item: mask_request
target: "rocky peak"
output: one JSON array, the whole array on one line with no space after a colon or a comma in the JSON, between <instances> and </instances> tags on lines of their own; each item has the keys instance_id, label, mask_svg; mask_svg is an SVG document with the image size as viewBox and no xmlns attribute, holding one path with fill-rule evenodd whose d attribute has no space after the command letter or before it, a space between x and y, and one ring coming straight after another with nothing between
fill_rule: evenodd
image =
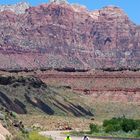
<instances>
[{"instance_id":1,"label":"rocky peak","mask_svg":"<svg viewBox=\"0 0 140 140\"><path fill-rule=\"evenodd\" d=\"M82 5L76 4L71 4L72 7L75 12L88 12L87 8L85 8L87 7Z\"/></svg>"},{"instance_id":2,"label":"rocky peak","mask_svg":"<svg viewBox=\"0 0 140 140\"><path fill-rule=\"evenodd\" d=\"M7 11L11 11L17 14L22 14L26 12L24 11L30 7L28 3L24 2L22 2L17 4L11 5L0 5L0 12Z\"/></svg>"},{"instance_id":3,"label":"rocky peak","mask_svg":"<svg viewBox=\"0 0 140 140\"><path fill-rule=\"evenodd\" d=\"M105 7L100 10L99 11L101 17L106 18L108 19L106 20L110 19L117 20L128 19L128 17L122 9L118 7L114 6L107 6Z\"/></svg>"},{"instance_id":4,"label":"rocky peak","mask_svg":"<svg viewBox=\"0 0 140 140\"><path fill-rule=\"evenodd\" d=\"M63 3L67 3L67 0L49 0L49 3L59 3L57 4Z\"/></svg>"},{"instance_id":5,"label":"rocky peak","mask_svg":"<svg viewBox=\"0 0 140 140\"><path fill-rule=\"evenodd\" d=\"M104 7L100 10L104 11L104 12L109 14L110 13L123 14L125 14L123 10L121 8L111 5L109 6Z\"/></svg>"}]
</instances>

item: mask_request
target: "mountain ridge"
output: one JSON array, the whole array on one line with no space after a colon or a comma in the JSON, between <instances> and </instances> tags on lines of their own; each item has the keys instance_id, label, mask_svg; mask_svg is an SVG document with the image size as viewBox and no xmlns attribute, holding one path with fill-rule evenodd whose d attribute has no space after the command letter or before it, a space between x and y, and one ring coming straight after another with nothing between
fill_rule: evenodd
<instances>
[{"instance_id":1,"label":"mountain ridge","mask_svg":"<svg viewBox=\"0 0 140 140\"><path fill-rule=\"evenodd\" d=\"M89 69L97 69L110 68L117 69L121 68L130 69L134 67L136 68L140 68L140 62L139 64L140 55L138 52L140 43L139 36L139 26L130 21L128 17L120 8L112 6L106 7L100 10L94 11L89 11L83 7L64 3L60 4L56 3L48 3L50 4L45 4L35 7L31 7L27 8L23 14L17 15L9 11L0 12L1 29L0 30L0 59L1 57L0 65L0 69L4 70L11 69L15 69L56 68L64 68Z\"/></svg>"},{"instance_id":2,"label":"mountain ridge","mask_svg":"<svg viewBox=\"0 0 140 140\"><path fill-rule=\"evenodd\" d=\"M17 14L22 14L26 12L24 11L30 7L30 5L26 2L20 2L20 3L9 5L0 5L0 12L7 11L11 11Z\"/></svg>"}]
</instances>

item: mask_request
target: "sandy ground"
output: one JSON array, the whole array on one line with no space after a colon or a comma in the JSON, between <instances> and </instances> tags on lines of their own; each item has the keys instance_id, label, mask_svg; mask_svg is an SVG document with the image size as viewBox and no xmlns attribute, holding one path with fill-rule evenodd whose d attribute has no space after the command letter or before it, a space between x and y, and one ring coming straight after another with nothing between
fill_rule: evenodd
<instances>
[{"instance_id":1,"label":"sandy ground","mask_svg":"<svg viewBox=\"0 0 140 140\"><path fill-rule=\"evenodd\" d=\"M48 137L51 137L55 140L65 140L66 135L62 134L62 131L43 131L45 132L40 132L40 134ZM71 139L74 140L82 140L82 137L74 137L76 136L73 137L72 135ZM103 139L89 138L89 140L103 140ZM106 138L106 140L107 140L107 139Z\"/></svg>"}]
</instances>

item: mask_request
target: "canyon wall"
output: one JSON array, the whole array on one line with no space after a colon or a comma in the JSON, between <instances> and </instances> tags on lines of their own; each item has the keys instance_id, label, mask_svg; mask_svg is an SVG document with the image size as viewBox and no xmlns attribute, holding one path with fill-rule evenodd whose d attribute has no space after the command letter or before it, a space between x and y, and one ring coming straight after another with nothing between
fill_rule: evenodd
<instances>
[{"instance_id":1,"label":"canyon wall","mask_svg":"<svg viewBox=\"0 0 140 140\"><path fill-rule=\"evenodd\" d=\"M50 85L58 86L62 87L66 87L74 91L79 94L85 94L91 98L96 101L109 102L107 101L116 102L132 102L137 103L135 102L140 102L140 73L138 72L126 72L128 71L122 72L113 72L93 71L95 72L77 73L72 73L56 72L52 72L40 74L36 75L40 78L46 83Z\"/></svg>"},{"instance_id":2,"label":"canyon wall","mask_svg":"<svg viewBox=\"0 0 140 140\"><path fill-rule=\"evenodd\" d=\"M96 69L111 68L116 69L123 68L136 69L140 68L140 49L140 31L139 27L129 20L128 16L120 8L113 6L105 7L99 10L93 11L89 11L83 6L76 5L72 5L65 3L54 3L45 4L35 7L30 7L27 5L17 6L0 6L0 69L2 70L17 69L15 70L25 69L32 70L30 69L51 68L62 68L91 69Z\"/></svg>"}]
</instances>

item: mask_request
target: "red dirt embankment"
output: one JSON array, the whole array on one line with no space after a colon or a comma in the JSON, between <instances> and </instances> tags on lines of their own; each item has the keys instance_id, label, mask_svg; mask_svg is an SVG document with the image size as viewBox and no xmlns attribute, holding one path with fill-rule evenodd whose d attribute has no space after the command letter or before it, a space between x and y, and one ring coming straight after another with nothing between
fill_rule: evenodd
<instances>
[{"instance_id":1,"label":"red dirt embankment","mask_svg":"<svg viewBox=\"0 0 140 140\"><path fill-rule=\"evenodd\" d=\"M73 73L72 73L49 71L51 72L38 73L37 76L43 80L46 83L50 85L61 86L66 86L74 91L78 93L85 94L92 96L92 98L96 100L108 101L112 101L131 102L140 102L140 72L132 72L128 71L116 72L109 72L97 71L85 72L77 73L79 72Z\"/></svg>"}]
</instances>

